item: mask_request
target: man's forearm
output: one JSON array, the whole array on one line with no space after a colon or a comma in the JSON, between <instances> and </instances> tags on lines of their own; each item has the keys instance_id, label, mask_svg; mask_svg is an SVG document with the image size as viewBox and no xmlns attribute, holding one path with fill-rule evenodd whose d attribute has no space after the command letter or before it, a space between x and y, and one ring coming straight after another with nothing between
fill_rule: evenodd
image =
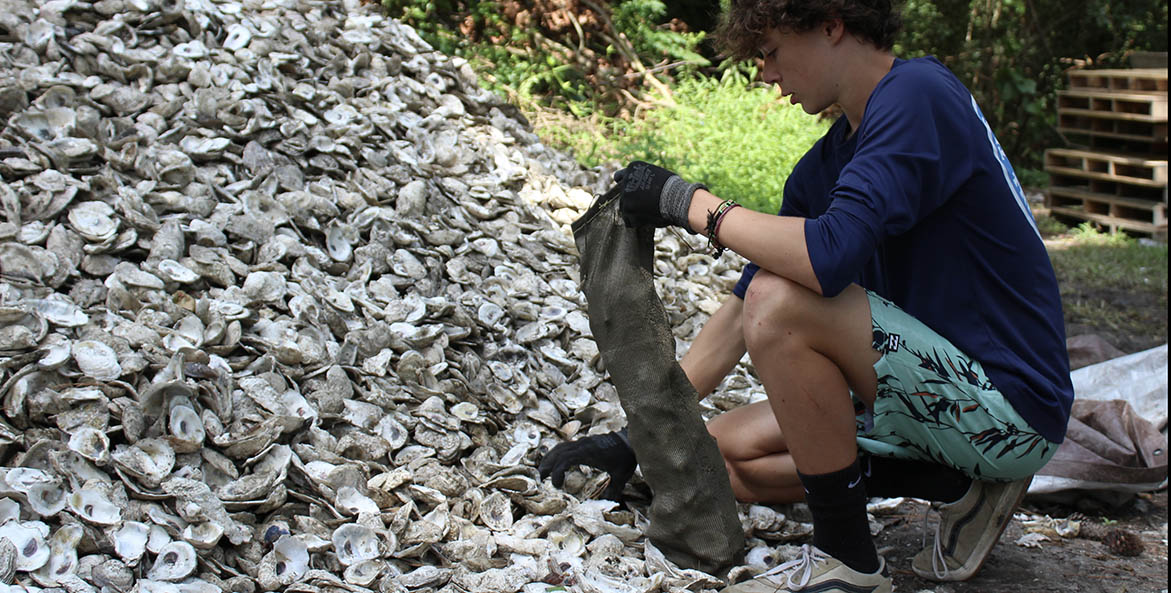
<instances>
[{"instance_id":1,"label":"man's forearm","mask_svg":"<svg viewBox=\"0 0 1171 593\"><path fill-rule=\"evenodd\" d=\"M805 219L770 215L741 208L728 211L720 227L718 238L721 244L770 272L798 283L822 295L820 282L814 272L805 242L804 229ZM705 190L701 189L694 192L689 211L689 225L696 233L705 234L707 213L717 209L722 200Z\"/></svg>"},{"instance_id":2,"label":"man's forearm","mask_svg":"<svg viewBox=\"0 0 1171 593\"><path fill-rule=\"evenodd\" d=\"M735 366L746 351L742 330L741 319L743 301L732 294L717 311L707 321L680 362L682 368L701 398L712 392Z\"/></svg>"}]
</instances>

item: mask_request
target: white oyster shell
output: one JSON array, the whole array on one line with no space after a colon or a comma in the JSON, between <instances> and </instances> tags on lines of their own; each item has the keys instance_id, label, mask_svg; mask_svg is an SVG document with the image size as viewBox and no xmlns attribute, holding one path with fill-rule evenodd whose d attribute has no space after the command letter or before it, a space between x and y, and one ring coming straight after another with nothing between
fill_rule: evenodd
<instances>
[{"instance_id":1,"label":"white oyster shell","mask_svg":"<svg viewBox=\"0 0 1171 593\"><path fill-rule=\"evenodd\" d=\"M349 566L365 560L369 560L379 557L380 553L379 539L376 533L370 528L355 524L345 524L335 529L331 537L334 552L341 564L345 566Z\"/></svg>"},{"instance_id":2,"label":"white oyster shell","mask_svg":"<svg viewBox=\"0 0 1171 593\"><path fill-rule=\"evenodd\" d=\"M83 426L74 430L69 436L68 447L90 461L100 464L105 463L109 457L110 441L105 432L89 426Z\"/></svg>"},{"instance_id":3,"label":"white oyster shell","mask_svg":"<svg viewBox=\"0 0 1171 593\"><path fill-rule=\"evenodd\" d=\"M48 527L44 523L36 522L21 523L15 520L9 520L0 526L0 539L4 539L12 543L16 550L15 567L16 571L35 571L49 561L50 549L47 543Z\"/></svg>"},{"instance_id":4,"label":"white oyster shell","mask_svg":"<svg viewBox=\"0 0 1171 593\"><path fill-rule=\"evenodd\" d=\"M99 526L108 526L117 525L121 520L121 508L113 503L107 496L99 491L91 489L83 489L72 493L66 499L69 509L81 519Z\"/></svg>"},{"instance_id":5,"label":"white oyster shell","mask_svg":"<svg viewBox=\"0 0 1171 593\"><path fill-rule=\"evenodd\" d=\"M182 580L195 571L197 563L196 551L192 545L184 541L175 541L168 544L161 549L147 573L148 579L173 582Z\"/></svg>"},{"instance_id":6,"label":"white oyster shell","mask_svg":"<svg viewBox=\"0 0 1171 593\"><path fill-rule=\"evenodd\" d=\"M122 372L118 356L114 350L104 343L94 340L81 340L72 344L72 355L82 373L94 379L101 381L107 381L114 380L121 376Z\"/></svg>"},{"instance_id":7,"label":"white oyster shell","mask_svg":"<svg viewBox=\"0 0 1171 593\"><path fill-rule=\"evenodd\" d=\"M127 563L133 567L145 553L148 540L151 529L149 525L138 521L126 521L116 530L109 534L114 544L115 553Z\"/></svg>"}]
</instances>

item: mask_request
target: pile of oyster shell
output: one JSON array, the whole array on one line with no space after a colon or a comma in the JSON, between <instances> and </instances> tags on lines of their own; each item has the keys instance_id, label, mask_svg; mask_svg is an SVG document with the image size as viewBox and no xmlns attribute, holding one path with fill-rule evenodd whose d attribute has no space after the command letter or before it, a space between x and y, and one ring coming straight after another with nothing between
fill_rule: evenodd
<instances>
[{"instance_id":1,"label":"pile of oyster shell","mask_svg":"<svg viewBox=\"0 0 1171 593\"><path fill-rule=\"evenodd\" d=\"M542 454L559 441L621 427L625 420L591 339L569 225L609 183L608 172L587 170L541 144L515 110L478 86L467 63L434 52L415 32L356 0L0 0L0 344L0 591L422 591L662 591L719 587L719 578L674 566L642 536L644 507L595 500L607 476L587 469L572 472L563 491L540 479L535 468ZM735 279L741 262L711 260L695 238L665 232L658 243L658 282L682 351ZM744 505L741 514L752 547L741 577L784 555L808 527L765 507ZM750 370L742 366L705 405L710 414L762 396Z\"/></svg>"}]
</instances>

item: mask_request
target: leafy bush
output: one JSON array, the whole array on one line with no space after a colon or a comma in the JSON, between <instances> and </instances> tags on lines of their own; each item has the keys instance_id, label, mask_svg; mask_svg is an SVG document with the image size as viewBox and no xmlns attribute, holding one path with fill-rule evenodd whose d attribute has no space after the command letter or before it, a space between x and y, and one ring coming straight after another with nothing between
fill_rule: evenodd
<instances>
[{"instance_id":1,"label":"leafy bush","mask_svg":"<svg viewBox=\"0 0 1171 593\"><path fill-rule=\"evenodd\" d=\"M480 74L483 85L520 103L566 110L579 117L601 112L612 116L628 108L631 96L641 87L665 89L674 71L690 72L709 63L697 50L705 35L701 32L688 32L678 21L666 21L667 7L661 0L583 1L580 6L568 6L537 0L380 0L386 13L412 26L440 52L467 58Z\"/></svg>"},{"instance_id":2,"label":"leafy bush","mask_svg":"<svg viewBox=\"0 0 1171 593\"><path fill-rule=\"evenodd\" d=\"M798 160L828 128L829 123L806 113L800 108L780 99L774 87L748 85L752 71L728 70L721 79L698 76L680 81L674 89L674 106L663 105L644 113L642 117L629 122L615 120L611 122L612 145L593 157L617 158L620 162L637 159L655 163L675 171L687 180L704 182L717 196L735 199L751 209L772 213L779 209L784 181Z\"/></svg>"},{"instance_id":3,"label":"leafy bush","mask_svg":"<svg viewBox=\"0 0 1171 593\"><path fill-rule=\"evenodd\" d=\"M1072 67L1125 67L1129 54L1137 50L1167 51L1168 3L1164 0L1129 2L1101 0L906 0L903 11L904 27L894 49L901 57L936 55L969 87L1016 168L1040 169L1043 149L1065 144L1056 131L1056 91L1066 85L1066 71Z\"/></svg>"}]
</instances>

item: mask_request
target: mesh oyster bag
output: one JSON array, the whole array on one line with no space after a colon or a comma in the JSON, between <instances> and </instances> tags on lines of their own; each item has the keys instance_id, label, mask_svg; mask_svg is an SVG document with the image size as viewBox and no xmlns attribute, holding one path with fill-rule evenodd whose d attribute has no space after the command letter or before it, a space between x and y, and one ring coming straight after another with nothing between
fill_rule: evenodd
<instances>
[{"instance_id":1,"label":"mesh oyster bag","mask_svg":"<svg viewBox=\"0 0 1171 593\"><path fill-rule=\"evenodd\" d=\"M727 471L714 439L708 432L701 417L698 394L676 361L674 341L664 308L653 285L654 228L626 228L619 210L620 189L614 188L602 196L571 226L580 256L582 289L586 297L591 329L627 419L630 440L645 480L653 492L647 536L673 563L715 574L740 561L745 541Z\"/></svg>"}]
</instances>

